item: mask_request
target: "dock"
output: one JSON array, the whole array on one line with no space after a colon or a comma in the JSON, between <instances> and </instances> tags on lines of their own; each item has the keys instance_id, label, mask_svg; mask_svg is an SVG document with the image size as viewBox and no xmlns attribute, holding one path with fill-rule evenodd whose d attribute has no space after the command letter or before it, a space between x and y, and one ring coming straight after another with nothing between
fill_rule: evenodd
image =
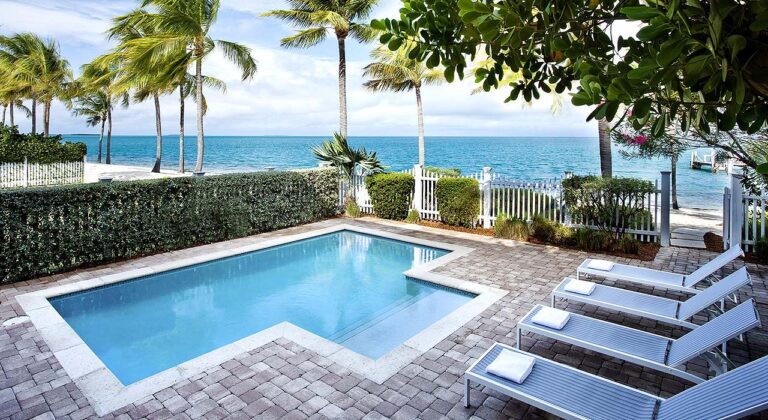
<instances>
[{"instance_id":1,"label":"dock","mask_svg":"<svg viewBox=\"0 0 768 420\"><path fill-rule=\"evenodd\" d=\"M714 149L709 149L709 153L700 154L697 150L691 151L691 156L690 167L693 169L708 170L713 173L717 173L722 170L729 170L732 166L727 161L717 161L717 154Z\"/></svg>"}]
</instances>

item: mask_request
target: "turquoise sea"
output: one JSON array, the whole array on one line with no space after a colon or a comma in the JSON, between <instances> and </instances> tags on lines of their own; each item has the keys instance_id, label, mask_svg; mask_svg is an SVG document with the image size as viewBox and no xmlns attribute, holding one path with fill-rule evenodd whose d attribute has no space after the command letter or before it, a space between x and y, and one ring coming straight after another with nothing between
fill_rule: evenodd
<instances>
[{"instance_id":1,"label":"turquoise sea","mask_svg":"<svg viewBox=\"0 0 768 420\"><path fill-rule=\"evenodd\" d=\"M566 170L579 174L599 174L598 142L596 138L570 137L547 138L543 137L426 137L426 159L428 165L460 168L465 173L480 172L484 166L490 166L496 172L522 180L538 180L561 176ZM207 136L206 142L205 170L211 172L234 172L258 170L270 167L281 169L312 167L318 165L310 149L328 137L319 136L297 137L263 136ZM682 207L720 209L723 188L729 182L726 173L714 174L689 168L690 152L682 154L678 167L678 197ZM382 162L395 170L410 168L418 159L417 139L413 137L349 137L350 144L377 152ZM150 167L154 163L155 136L113 136L112 163ZM670 169L669 159L625 159L614 146L614 175L657 180L661 171ZM176 169L178 164L178 136L164 136L163 168ZM88 160L95 163L98 137L90 135L66 135L67 140L88 143ZM196 151L195 136L186 137L185 159L189 168L193 167Z\"/></svg>"}]
</instances>

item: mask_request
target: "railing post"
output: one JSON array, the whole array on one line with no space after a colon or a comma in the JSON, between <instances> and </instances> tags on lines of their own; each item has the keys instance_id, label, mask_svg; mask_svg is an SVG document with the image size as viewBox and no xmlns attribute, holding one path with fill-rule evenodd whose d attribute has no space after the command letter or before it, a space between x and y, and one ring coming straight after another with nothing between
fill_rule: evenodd
<instances>
[{"instance_id":1,"label":"railing post","mask_svg":"<svg viewBox=\"0 0 768 420\"><path fill-rule=\"evenodd\" d=\"M481 186L482 191L483 215L483 228L487 229L491 228L491 204L492 206L491 197L491 182L492 178L491 175L492 167L483 167L483 178Z\"/></svg>"},{"instance_id":2,"label":"railing post","mask_svg":"<svg viewBox=\"0 0 768 420\"><path fill-rule=\"evenodd\" d=\"M741 183L742 175L734 173L731 176L731 191L730 212L729 223L730 221L729 234L729 247L739 246L740 248L742 242L743 220L743 215L744 209L743 202L743 195Z\"/></svg>"},{"instance_id":3,"label":"railing post","mask_svg":"<svg viewBox=\"0 0 768 420\"><path fill-rule=\"evenodd\" d=\"M670 215L671 183L671 171L661 171L661 200L660 245L667 248L670 244Z\"/></svg>"},{"instance_id":4,"label":"railing post","mask_svg":"<svg viewBox=\"0 0 768 420\"><path fill-rule=\"evenodd\" d=\"M25 156L24 160L23 175L23 186L28 188L29 184L29 169L28 160L26 156Z\"/></svg>"},{"instance_id":5,"label":"railing post","mask_svg":"<svg viewBox=\"0 0 768 420\"><path fill-rule=\"evenodd\" d=\"M413 209L417 210L419 214L419 217L423 217L422 213L423 209L423 180L422 182L423 174L423 168L421 164L417 164L413 166L413 175L415 184L414 187L414 194L412 202Z\"/></svg>"},{"instance_id":6,"label":"railing post","mask_svg":"<svg viewBox=\"0 0 768 420\"><path fill-rule=\"evenodd\" d=\"M722 237L724 249L730 249L730 234L729 230L730 226L730 212L731 196L729 187L724 187L723 198L723 233Z\"/></svg>"}]
</instances>

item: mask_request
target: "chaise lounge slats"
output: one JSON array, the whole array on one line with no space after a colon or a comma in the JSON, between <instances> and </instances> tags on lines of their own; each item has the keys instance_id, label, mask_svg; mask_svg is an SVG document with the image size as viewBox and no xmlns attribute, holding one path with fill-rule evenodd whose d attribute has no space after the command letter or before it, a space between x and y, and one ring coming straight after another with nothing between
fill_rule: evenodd
<instances>
[{"instance_id":1,"label":"chaise lounge slats","mask_svg":"<svg viewBox=\"0 0 768 420\"><path fill-rule=\"evenodd\" d=\"M554 307L557 298L590 304L596 306L644 317L666 323L694 329L699 326L687 320L711 306L719 303L742 287L750 283L751 279L745 267L743 267L682 302L672 299L599 284L595 284L595 289L589 296L566 291L565 287L571 279L566 277L552 292L552 306Z\"/></svg>"},{"instance_id":2,"label":"chaise lounge slats","mask_svg":"<svg viewBox=\"0 0 768 420\"><path fill-rule=\"evenodd\" d=\"M532 331L556 339L589 348L603 349L603 352L614 354L618 352L638 358L649 360L659 363L664 363L666 352L671 340L664 337L612 323L572 313L569 320L563 328L558 330L534 323L530 320L544 307L537 304L518 324L518 328L525 331Z\"/></svg>"},{"instance_id":3,"label":"chaise lounge slats","mask_svg":"<svg viewBox=\"0 0 768 420\"><path fill-rule=\"evenodd\" d=\"M486 367L493 362L503 349L519 352L521 351L496 343L477 363L468 370L466 376L470 381L484 384L527 403L566 418L616 419L637 417L638 413L647 418L651 418L658 399L653 396L628 387L620 386L612 382L534 355L536 361L531 374L520 384L486 372Z\"/></svg>"},{"instance_id":4,"label":"chaise lounge slats","mask_svg":"<svg viewBox=\"0 0 768 420\"><path fill-rule=\"evenodd\" d=\"M698 419L712 419L737 418L749 415L768 408L768 357L764 357L689 389L662 402L658 414L657 420Z\"/></svg>"},{"instance_id":5,"label":"chaise lounge slats","mask_svg":"<svg viewBox=\"0 0 768 420\"><path fill-rule=\"evenodd\" d=\"M619 264L614 264L612 269L608 271L591 269L588 266L592 259L586 259L577 269L577 278L581 279L582 275L586 274L609 279L631 282L664 289L695 293L700 292L694 287L699 283L730 262L744 254L740 247L736 246L722 253L689 275L684 275L646 268Z\"/></svg>"},{"instance_id":6,"label":"chaise lounge slats","mask_svg":"<svg viewBox=\"0 0 768 420\"><path fill-rule=\"evenodd\" d=\"M668 399L664 399L552 361L496 343L476 362L465 373L465 405L469 407L470 382L478 383L543 410L565 418L664 420L705 420L741 418L768 408L768 383L765 379L768 374L768 357L764 357L684 391ZM488 373L484 370L499 354L504 349L519 352L536 358L536 362L530 375L521 385Z\"/></svg>"}]
</instances>

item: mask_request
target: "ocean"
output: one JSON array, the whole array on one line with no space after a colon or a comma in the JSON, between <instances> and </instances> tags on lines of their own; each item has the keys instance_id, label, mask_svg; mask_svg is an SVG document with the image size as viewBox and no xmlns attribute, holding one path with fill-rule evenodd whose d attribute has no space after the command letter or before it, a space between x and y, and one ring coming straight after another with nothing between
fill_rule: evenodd
<instances>
[{"instance_id":1,"label":"ocean","mask_svg":"<svg viewBox=\"0 0 768 420\"><path fill-rule=\"evenodd\" d=\"M458 168L464 173L480 172L484 166L490 166L494 172L510 176L516 179L532 181L562 176L566 171L581 174L599 174L598 139L587 137L427 137L425 141L427 165ZM329 137L319 136L293 137L271 136L206 136L205 170L209 172L244 172L268 168L285 169L314 167L318 164L310 149ZM689 168L690 151L682 155L678 164L678 199L682 207L712 209L721 209L723 188L728 184L728 176L724 173L715 174ZM412 167L418 160L418 146L416 137L349 137L349 143L355 147L363 147L378 154L380 160L392 170L400 170ZM155 155L155 136L112 136L112 163L152 167ZM660 179L660 171L670 169L669 159L628 159L622 156L618 148L614 146L613 168L615 176L634 177L651 180ZM178 136L164 136L162 166L166 169L176 169L178 165ZM98 135L65 135L67 141L82 141L88 145L88 162L96 162ZM196 155L196 136L187 136L184 154L187 168L193 168Z\"/></svg>"}]
</instances>

